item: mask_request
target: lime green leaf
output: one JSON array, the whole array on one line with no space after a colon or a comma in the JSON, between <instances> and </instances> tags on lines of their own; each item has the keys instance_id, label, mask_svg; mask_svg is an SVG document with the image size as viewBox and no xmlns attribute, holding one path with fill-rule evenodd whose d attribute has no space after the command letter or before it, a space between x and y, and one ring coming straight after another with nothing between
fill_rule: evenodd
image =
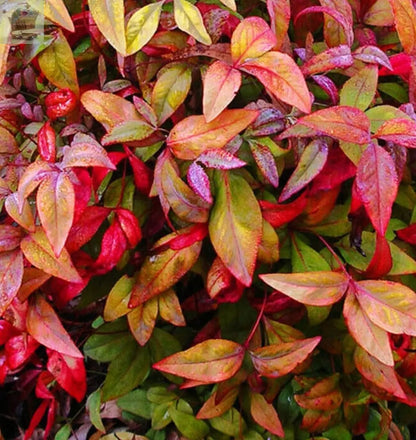
<instances>
[{"instance_id":1,"label":"lime green leaf","mask_svg":"<svg viewBox=\"0 0 416 440\"><path fill-rule=\"evenodd\" d=\"M97 388L97 390L90 394L88 397L86 404L87 409L91 422L97 430L101 432L105 432L105 428L102 421L100 413L101 408L101 390Z\"/></svg>"},{"instance_id":2,"label":"lime green leaf","mask_svg":"<svg viewBox=\"0 0 416 440\"><path fill-rule=\"evenodd\" d=\"M212 40L207 32L203 22L201 14L196 6L186 0L174 0L174 13L175 21L179 28L186 33L194 37L198 41L204 44L208 45L212 44Z\"/></svg>"},{"instance_id":3,"label":"lime green leaf","mask_svg":"<svg viewBox=\"0 0 416 440\"><path fill-rule=\"evenodd\" d=\"M192 414L188 414L177 409L173 403L169 409L169 414L177 428L187 439L192 440L201 440L205 439L209 432L209 428L207 424L201 420L196 419Z\"/></svg>"}]
</instances>

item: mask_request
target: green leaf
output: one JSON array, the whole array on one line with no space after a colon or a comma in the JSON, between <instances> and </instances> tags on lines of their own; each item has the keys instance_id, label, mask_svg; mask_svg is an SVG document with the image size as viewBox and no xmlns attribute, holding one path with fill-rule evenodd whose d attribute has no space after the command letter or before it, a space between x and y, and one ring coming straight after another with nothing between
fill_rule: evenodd
<instances>
[{"instance_id":1,"label":"green leaf","mask_svg":"<svg viewBox=\"0 0 416 440\"><path fill-rule=\"evenodd\" d=\"M215 190L215 202L211 212L209 223L209 230L211 241L218 255L233 275L247 287L251 284L257 257L258 250L262 235L262 217L258 202L246 180L238 175L230 172L216 170L214 174Z\"/></svg>"},{"instance_id":2,"label":"green leaf","mask_svg":"<svg viewBox=\"0 0 416 440\"><path fill-rule=\"evenodd\" d=\"M123 410L129 412L145 419L150 420L151 416L152 404L147 398L145 390L141 389L137 389L126 394L118 399L117 400L117 406Z\"/></svg>"},{"instance_id":3,"label":"green leaf","mask_svg":"<svg viewBox=\"0 0 416 440\"><path fill-rule=\"evenodd\" d=\"M202 16L198 8L186 0L174 0L174 15L176 24L178 25L179 29L192 36L198 41L206 45L212 44L212 40L207 32L202 19Z\"/></svg>"},{"instance_id":4,"label":"green leaf","mask_svg":"<svg viewBox=\"0 0 416 440\"><path fill-rule=\"evenodd\" d=\"M142 120L132 120L128 121L125 121L116 125L112 127L106 135L102 138L101 143L105 146L121 143L139 141L145 139L151 135L155 130L153 127L146 122Z\"/></svg>"},{"instance_id":5,"label":"green leaf","mask_svg":"<svg viewBox=\"0 0 416 440\"><path fill-rule=\"evenodd\" d=\"M169 409L172 404L171 402L167 403L163 403L155 406L152 412L152 429L156 430L160 430L164 428L171 423L172 420L169 411Z\"/></svg>"},{"instance_id":6,"label":"green leaf","mask_svg":"<svg viewBox=\"0 0 416 440\"><path fill-rule=\"evenodd\" d=\"M231 409L221 416L210 419L209 422L213 428L222 433L232 437L240 437L241 432L245 432L247 426L245 421L240 414L235 408L231 408Z\"/></svg>"},{"instance_id":7,"label":"green leaf","mask_svg":"<svg viewBox=\"0 0 416 440\"><path fill-rule=\"evenodd\" d=\"M66 424L62 426L55 435L54 440L68 440L72 433L71 425L70 424Z\"/></svg>"},{"instance_id":8,"label":"green leaf","mask_svg":"<svg viewBox=\"0 0 416 440\"><path fill-rule=\"evenodd\" d=\"M196 419L192 414L188 414L178 410L173 403L169 409L169 414L171 417L173 422L177 428L187 439L192 440L204 440L210 431L208 425L204 421Z\"/></svg>"},{"instance_id":9,"label":"green leaf","mask_svg":"<svg viewBox=\"0 0 416 440\"><path fill-rule=\"evenodd\" d=\"M126 40L124 20L125 11L124 10L124 0L88 0L88 6L94 20L98 27L98 28L110 44L123 56L127 56L126 45Z\"/></svg>"},{"instance_id":10,"label":"green leaf","mask_svg":"<svg viewBox=\"0 0 416 440\"><path fill-rule=\"evenodd\" d=\"M411 119L407 114L395 107L388 105L379 105L371 108L365 112L370 121L371 127L371 132L374 133L387 121L393 119Z\"/></svg>"},{"instance_id":11,"label":"green leaf","mask_svg":"<svg viewBox=\"0 0 416 440\"><path fill-rule=\"evenodd\" d=\"M101 391L99 388L88 396L86 405L89 416L91 422L97 430L101 432L105 432L105 428L102 421L100 411L101 413Z\"/></svg>"},{"instance_id":12,"label":"green leaf","mask_svg":"<svg viewBox=\"0 0 416 440\"><path fill-rule=\"evenodd\" d=\"M70 88L77 96L79 93L79 89L77 77L75 60L70 46L62 31L59 28L56 32L56 37L52 44L42 51L38 57L39 66L46 77L51 83L60 88Z\"/></svg>"},{"instance_id":13,"label":"green leaf","mask_svg":"<svg viewBox=\"0 0 416 440\"><path fill-rule=\"evenodd\" d=\"M131 55L135 53L148 43L155 33L159 24L159 20L164 0L158 2L146 5L135 12L128 21L126 31L127 50L127 55Z\"/></svg>"},{"instance_id":14,"label":"green leaf","mask_svg":"<svg viewBox=\"0 0 416 440\"><path fill-rule=\"evenodd\" d=\"M123 350L116 358L111 361L102 389L102 400L105 402L122 396L135 388L145 380L150 371L151 365L148 347L140 347L134 339L125 346Z\"/></svg>"}]
</instances>

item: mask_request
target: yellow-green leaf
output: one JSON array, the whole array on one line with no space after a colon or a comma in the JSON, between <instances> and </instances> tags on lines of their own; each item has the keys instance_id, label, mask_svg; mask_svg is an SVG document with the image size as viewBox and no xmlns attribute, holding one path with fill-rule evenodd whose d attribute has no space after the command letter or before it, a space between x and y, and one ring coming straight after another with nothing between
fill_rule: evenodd
<instances>
[{"instance_id":1,"label":"yellow-green leaf","mask_svg":"<svg viewBox=\"0 0 416 440\"><path fill-rule=\"evenodd\" d=\"M212 209L209 224L209 231L212 243L216 252L231 273L246 286L250 286L254 271L263 229L262 218L260 208L251 188L245 179L235 173L217 170L214 175L215 187L215 203Z\"/></svg>"},{"instance_id":2,"label":"yellow-green leaf","mask_svg":"<svg viewBox=\"0 0 416 440\"><path fill-rule=\"evenodd\" d=\"M164 68L159 74L152 93L152 106L158 118L160 124L167 120L178 108L184 101L189 91L192 80L191 76L192 72L189 66L184 63L171 63Z\"/></svg>"},{"instance_id":3,"label":"yellow-green leaf","mask_svg":"<svg viewBox=\"0 0 416 440\"><path fill-rule=\"evenodd\" d=\"M57 87L62 88L70 88L75 94L79 95L79 89L76 70L76 66L72 50L67 40L61 30L58 28L54 42L43 51L41 53L38 58L40 68L48 80Z\"/></svg>"},{"instance_id":4,"label":"yellow-green leaf","mask_svg":"<svg viewBox=\"0 0 416 440\"><path fill-rule=\"evenodd\" d=\"M138 51L149 42L156 31L158 27L160 15L164 1L158 1L160 2L150 4L141 8L133 14L128 22L126 30L127 50L127 54L130 55Z\"/></svg>"},{"instance_id":5,"label":"yellow-green leaf","mask_svg":"<svg viewBox=\"0 0 416 440\"><path fill-rule=\"evenodd\" d=\"M127 318L130 330L132 334L138 343L143 346L147 343L151 336L155 325L158 312L158 297L153 297L144 303L139 305L128 313Z\"/></svg>"},{"instance_id":6,"label":"yellow-green leaf","mask_svg":"<svg viewBox=\"0 0 416 440\"><path fill-rule=\"evenodd\" d=\"M130 295L134 284L134 279L124 275L119 279L113 287L108 295L104 309L103 316L105 321L113 321L120 317L125 315L131 311L128 307L128 303L130 299Z\"/></svg>"},{"instance_id":7,"label":"yellow-green leaf","mask_svg":"<svg viewBox=\"0 0 416 440\"><path fill-rule=\"evenodd\" d=\"M34 9L43 14L46 18L54 23L59 25L71 32L75 32L75 29L69 13L63 0L27 0L28 4Z\"/></svg>"},{"instance_id":8,"label":"yellow-green leaf","mask_svg":"<svg viewBox=\"0 0 416 440\"><path fill-rule=\"evenodd\" d=\"M174 0L174 15L176 23L181 30L194 37L198 41L204 44L209 45L213 43L204 25L201 13L196 6L186 0Z\"/></svg>"},{"instance_id":9,"label":"yellow-green leaf","mask_svg":"<svg viewBox=\"0 0 416 440\"><path fill-rule=\"evenodd\" d=\"M127 55L126 48L126 39L124 21L124 0L88 0L88 5L94 20L101 32L107 40L121 55L125 56Z\"/></svg>"}]
</instances>

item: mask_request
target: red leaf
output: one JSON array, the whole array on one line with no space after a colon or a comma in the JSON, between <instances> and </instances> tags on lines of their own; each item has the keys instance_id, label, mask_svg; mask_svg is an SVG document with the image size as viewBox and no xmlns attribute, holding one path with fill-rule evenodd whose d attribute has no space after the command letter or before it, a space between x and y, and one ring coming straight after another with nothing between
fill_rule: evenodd
<instances>
[{"instance_id":1,"label":"red leaf","mask_svg":"<svg viewBox=\"0 0 416 440\"><path fill-rule=\"evenodd\" d=\"M359 47L354 51L353 55L354 59L357 59L364 62L373 64L376 63L383 66L379 71L379 76L394 74L392 65L391 61L396 55L390 58L379 48L377 46L369 45ZM389 71L391 73L385 73Z\"/></svg>"},{"instance_id":2,"label":"red leaf","mask_svg":"<svg viewBox=\"0 0 416 440\"><path fill-rule=\"evenodd\" d=\"M335 69L344 69L352 65L354 61L352 56L350 47L346 45L339 45L339 46L328 49L314 56L301 66L301 70L304 75L308 76L329 71Z\"/></svg>"},{"instance_id":3,"label":"red leaf","mask_svg":"<svg viewBox=\"0 0 416 440\"><path fill-rule=\"evenodd\" d=\"M4 347L8 366L12 371L22 366L38 348L39 344L36 340L26 333L22 333L22 334L12 337L6 342Z\"/></svg>"},{"instance_id":4,"label":"red leaf","mask_svg":"<svg viewBox=\"0 0 416 440\"><path fill-rule=\"evenodd\" d=\"M260 57L274 47L276 43L276 38L269 26L264 20L259 17L250 17L242 20L233 33L231 40L231 56L235 67L239 66L247 60Z\"/></svg>"},{"instance_id":5,"label":"red leaf","mask_svg":"<svg viewBox=\"0 0 416 440\"><path fill-rule=\"evenodd\" d=\"M221 169L225 170L228 169L233 169L242 167L246 165L246 163L229 152L225 150L219 149L211 149L205 151L197 158L197 162L202 164L209 168Z\"/></svg>"},{"instance_id":6,"label":"red leaf","mask_svg":"<svg viewBox=\"0 0 416 440\"><path fill-rule=\"evenodd\" d=\"M411 56L405 53L399 53L394 55L389 58L389 62L390 66L385 66L379 69L379 76L397 75L404 79L405 81L409 82L409 77L411 70Z\"/></svg>"},{"instance_id":7,"label":"red leaf","mask_svg":"<svg viewBox=\"0 0 416 440\"><path fill-rule=\"evenodd\" d=\"M258 393L252 393L250 397L250 412L255 422L257 423L265 429L275 435L280 437L284 437L284 431L275 408L272 403L267 402L263 395Z\"/></svg>"},{"instance_id":8,"label":"red leaf","mask_svg":"<svg viewBox=\"0 0 416 440\"><path fill-rule=\"evenodd\" d=\"M392 119L385 122L381 125L373 136L374 137L382 139L386 141L390 141L407 148L416 148L416 122L412 120L408 119L400 118L395 118L397 119Z\"/></svg>"},{"instance_id":9,"label":"red leaf","mask_svg":"<svg viewBox=\"0 0 416 440\"><path fill-rule=\"evenodd\" d=\"M58 316L48 302L41 295L36 295L34 300L32 296L29 306L26 323L28 333L41 344L64 355L70 356L83 359L83 355L76 346L64 328Z\"/></svg>"},{"instance_id":10,"label":"red leaf","mask_svg":"<svg viewBox=\"0 0 416 440\"><path fill-rule=\"evenodd\" d=\"M40 423L48 407L50 402L47 400L43 400L40 405L36 410L32 417L28 428L25 433L24 438L23 440L30 440L35 429Z\"/></svg>"},{"instance_id":11,"label":"red leaf","mask_svg":"<svg viewBox=\"0 0 416 440\"><path fill-rule=\"evenodd\" d=\"M188 169L187 175L187 179L190 186L195 193L199 195L202 199L211 204L213 200L211 192L210 182L208 177L202 166L201 166L196 162L192 162Z\"/></svg>"},{"instance_id":12,"label":"red leaf","mask_svg":"<svg viewBox=\"0 0 416 440\"><path fill-rule=\"evenodd\" d=\"M295 400L300 407L316 411L332 411L340 407L343 397L339 385L340 374L335 374L318 381L309 390L302 394L295 394Z\"/></svg>"},{"instance_id":13,"label":"red leaf","mask_svg":"<svg viewBox=\"0 0 416 440\"><path fill-rule=\"evenodd\" d=\"M263 218L271 224L275 228L281 227L283 225L293 220L302 213L306 205L307 201L306 192L303 192L297 199L292 202L285 204L278 204L266 201L259 201L262 211Z\"/></svg>"},{"instance_id":14,"label":"red leaf","mask_svg":"<svg viewBox=\"0 0 416 440\"><path fill-rule=\"evenodd\" d=\"M153 180L153 173L151 169L147 167L145 163L134 154L125 146L124 148L133 171L133 176L135 185L140 192L145 195L149 195Z\"/></svg>"},{"instance_id":15,"label":"red leaf","mask_svg":"<svg viewBox=\"0 0 416 440\"><path fill-rule=\"evenodd\" d=\"M47 369L55 378L61 387L79 402L81 402L85 395L86 391L86 373L83 359L63 355L56 351L51 352L53 353L49 353L47 365Z\"/></svg>"},{"instance_id":16,"label":"red leaf","mask_svg":"<svg viewBox=\"0 0 416 440\"><path fill-rule=\"evenodd\" d=\"M220 303L225 302L230 302L232 303L238 301L241 297L244 290L244 285L236 279L226 267L218 256L214 261L209 270L207 276L206 286L208 294L218 302Z\"/></svg>"},{"instance_id":17,"label":"red leaf","mask_svg":"<svg viewBox=\"0 0 416 440\"><path fill-rule=\"evenodd\" d=\"M207 383L214 383L221 382L230 378L239 370L242 364L245 352L244 347L232 341L219 339L211 339L203 342L192 347L187 350L174 354L160 361L153 365L154 368L163 372L172 374L192 380Z\"/></svg>"},{"instance_id":18,"label":"red leaf","mask_svg":"<svg viewBox=\"0 0 416 440\"><path fill-rule=\"evenodd\" d=\"M260 375L271 378L275 378L283 376L291 372L299 364L305 360L313 351L322 338L318 336L312 338L285 343L266 346L251 351L250 354L254 367Z\"/></svg>"},{"instance_id":19,"label":"red leaf","mask_svg":"<svg viewBox=\"0 0 416 440\"><path fill-rule=\"evenodd\" d=\"M304 113L309 113L311 110L311 98L303 76L299 68L295 62L289 55L273 51L265 54L259 58L247 61L239 68L242 70L256 77L274 97L288 104L296 107Z\"/></svg>"},{"instance_id":20,"label":"red leaf","mask_svg":"<svg viewBox=\"0 0 416 440\"><path fill-rule=\"evenodd\" d=\"M241 85L241 73L229 65L219 60L211 64L204 77L203 96L203 112L207 122L209 122L216 118L228 105L233 100Z\"/></svg>"},{"instance_id":21,"label":"red leaf","mask_svg":"<svg viewBox=\"0 0 416 440\"><path fill-rule=\"evenodd\" d=\"M69 113L74 110L77 104L77 98L75 94L72 90L68 89L62 89L57 91L49 93L45 99L46 110L48 118L52 120L65 116Z\"/></svg>"},{"instance_id":22,"label":"red leaf","mask_svg":"<svg viewBox=\"0 0 416 440\"><path fill-rule=\"evenodd\" d=\"M23 259L22 252L19 250L0 252L0 316L2 316L17 294L21 284L23 276Z\"/></svg>"},{"instance_id":23,"label":"red leaf","mask_svg":"<svg viewBox=\"0 0 416 440\"><path fill-rule=\"evenodd\" d=\"M55 131L51 126L50 121L47 121L41 128L38 133L38 150L41 158L47 162L55 162L56 152L56 146Z\"/></svg>"},{"instance_id":24,"label":"red leaf","mask_svg":"<svg viewBox=\"0 0 416 440\"><path fill-rule=\"evenodd\" d=\"M324 75L312 75L312 78L325 93L327 93L330 99L332 104L335 105L337 104L339 100L339 96L338 89L334 82L328 77Z\"/></svg>"},{"instance_id":25,"label":"red leaf","mask_svg":"<svg viewBox=\"0 0 416 440\"><path fill-rule=\"evenodd\" d=\"M374 279L381 278L387 274L391 270L393 262L391 253L389 243L385 237L377 233L376 236L376 246L374 254L366 270L365 275L368 278L372 278Z\"/></svg>"},{"instance_id":26,"label":"red leaf","mask_svg":"<svg viewBox=\"0 0 416 440\"><path fill-rule=\"evenodd\" d=\"M345 106L335 106L317 111L311 114L299 119L295 125L289 128L278 137L284 139L292 136L299 137L309 137L315 135L326 135L343 141L361 144L366 144L370 142L370 121L364 112L356 108Z\"/></svg>"},{"instance_id":27,"label":"red leaf","mask_svg":"<svg viewBox=\"0 0 416 440\"><path fill-rule=\"evenodd\" d=\"M196 224L187 228L186 232L179 234L163 244L163 248L167 247L173 250L181 250L190 246L197 242L202 240L206 237L208 233L208 229L206 224ZM154 252L158 252L161 248L154 248Z\"/></svg>"},{"instance_id":28,"label":"red leaf","mask_svg":"<svg viewBox=\"0 0 416 440\"><path fill-rule=\"evenodd\" d=\"M250 140L249 143L251 151L256 163L260 170L263 176L276 188L278 187L279 183L279 177L277 167L273 155L268 147L252 140Z\"/></svg>"},{"instance_id":29,"label":"red leaf","mask_svg":"<svg viewBox=\"0 0 416 440\"><path fill-rule=\"evenodd\" d=\"M370 144L362 155L357 167L356 185L358 194L374 227L379 234L384 236L391 216L392 208L398 189L398 180L394 162L390 155L381 147L375 144Z\"/></svg>"},{"instance_id":30,"label":"red leaf","mask_svg":"<svg viewBox=\"0 0 416 440\"><path fill-rule=\"evenodd\" d=\"M142 236L140 226L137 217L129 210L122 208L116 208L115 212L119 221L120 226L126 237L128 245L131 249L135 248L141 239Z\"/></svg>"},{"instance_id":31,"label":"red leaf","mask_svg":"<svg viewBox=\"0 0 416 440\"><path fill-rule=\"evenodd\" d=\"M402 240L407 242L413 245L416 245L416 223L413 223L413 224L403 229L396 231L397 236Z\"/></svg>"},{"instance_id":32,"label":"red leaf","mask_svg":"<svg viewBox=\"0 0 416 440\"><path fill-rule=\"evenodd\" d=\"M0 224L0 253L9 251L13 250L18 247L23 236L22 231L19 227L14 226L5 224Z\"/></svg>"}]
</instances>

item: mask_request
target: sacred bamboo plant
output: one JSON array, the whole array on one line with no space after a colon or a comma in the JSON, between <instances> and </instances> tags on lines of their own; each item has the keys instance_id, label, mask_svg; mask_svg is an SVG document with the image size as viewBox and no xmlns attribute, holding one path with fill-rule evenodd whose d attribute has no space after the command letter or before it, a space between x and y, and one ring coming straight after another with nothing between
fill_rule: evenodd
<instances>
[{"instance_id":1,"label":"sacred bamboo plant","mask_svg":"<svg viewBox=\"0 0 416 440\"><path fill-rule=\"evenodd\" d=\"M0 393L0 437L74 439L176 439L399 440L415 438L416 377L416 10L411 0L205 0L163 0L155 2L132 0L27 0L26 8L46 22L44 33L33 32L17 42L13 18L20 10L9 7L0 18L0 219Z\"/></svg>"}]
</instances>

